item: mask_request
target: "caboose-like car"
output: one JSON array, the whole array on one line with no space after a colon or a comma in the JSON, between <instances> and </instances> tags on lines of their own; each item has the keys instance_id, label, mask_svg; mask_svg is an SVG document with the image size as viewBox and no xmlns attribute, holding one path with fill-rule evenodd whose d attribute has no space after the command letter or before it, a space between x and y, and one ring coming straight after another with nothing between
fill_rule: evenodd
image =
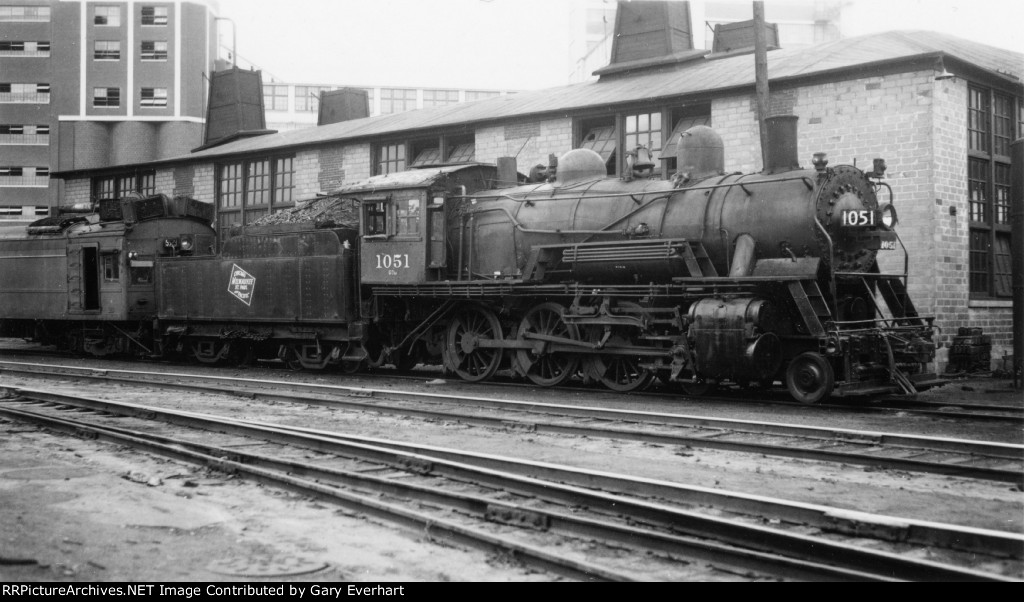
<instances>
[{"instance_id":1,"label":"caboose-like car","mask_svg":"<svg viewBox=\"0 0 1024 602\"><path fill-rule=\"evenodd\" d=\"M918 314L907 293L907 256L894 229L896 214L880 160L869 173L852 166L829 166L823 154L816 155L812 170L797 166L794 118L777 120L773 154L760 174L724 174L722 140L708 127L691 128L680 139L673 180L651 178L652 166L638 154L625 178L606 177L604 160L591 150L575 149L512 188L499 188L496 166L477 164L453 165L372 177L332 192L338 203L353 205L359 223L311 222L245 228L226 243L220 255L199 256L172 241L212 236L211 232L168 226L169 243L153 238L156 303L144 312L117 316L115 327L133 334L112 344L160 354L178 350L205 362L271 356L308 369L434 363L468 381L481 381L506 368L540 386L554 386L577 377L619 391L639 390L656 378L694 394L721 383L766 387L781 380L795 399L811 404L830 396L912 393L940 382L928 367L935 355L933 319ZM69 284L65 309L54 295L54 309L41 321L25 295L18 314L2 310L0 326L6 332L50 334L58 308L76 326L63 329L67 340L87 326L72 310L75 291ZM80 248L69 235L52 243L54 253ZM884 272L877 261L881 252L894 254L885 264L903 268ZM7 267L0 276L0 296L12 281ZM97 251L97 265L82 270L107 270L104 253ZM125 231L125 240L147 222L136 219ZM118 257L132 261L128 247Z\"/></svg>"}]
</instances>

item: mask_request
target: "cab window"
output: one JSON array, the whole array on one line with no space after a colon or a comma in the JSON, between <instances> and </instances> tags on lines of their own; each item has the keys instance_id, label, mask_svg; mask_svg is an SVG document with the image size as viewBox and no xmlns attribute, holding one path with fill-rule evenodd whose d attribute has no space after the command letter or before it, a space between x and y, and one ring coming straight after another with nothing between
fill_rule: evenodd
<instances>
[{"instance_id":1,"label":"cab window","mask_svg":"<svg viewBox=\"0 0 1024 602\"><path fill-rule=\"evenodd\" d=\"M419 199L405 199L396 201L396 219L397 223L396 234L401 235L419 235L420 231L419 225L420 219L420 203Z\"/></svg>"},{"instance_id":2,"label":"cab window","mask_svg":"<svg viewBox=\"0 0 1024 602\"><path fill-rule=\"evenodd\" d=\"M380 202L368 203L364 205L364 213L365 235L383 235L387 234L386 219L387 214L386 209L386 203L382 201Z\"/></svg>"}]
</instances>

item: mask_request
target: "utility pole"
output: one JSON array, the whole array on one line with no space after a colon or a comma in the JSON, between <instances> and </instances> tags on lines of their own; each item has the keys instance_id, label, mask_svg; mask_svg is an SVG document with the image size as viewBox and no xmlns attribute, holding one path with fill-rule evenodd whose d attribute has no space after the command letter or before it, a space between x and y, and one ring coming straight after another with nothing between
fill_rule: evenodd
<instances>
[{"instance_id":1,"label":"utility pole","mask_svg":"<svg viewBox=\"0 0 1024 602\"><path fill-rule=\"evenodd\" d=\"M769 142L768 137L768 129L766 120L769 109L769 95L767 65L767 44L765 28L764 0L754 0L753 9L755 55L755 82L757 113L759 129L762 163L763 169L767 165L768 149Z\"/></svg>"}]
</instances>

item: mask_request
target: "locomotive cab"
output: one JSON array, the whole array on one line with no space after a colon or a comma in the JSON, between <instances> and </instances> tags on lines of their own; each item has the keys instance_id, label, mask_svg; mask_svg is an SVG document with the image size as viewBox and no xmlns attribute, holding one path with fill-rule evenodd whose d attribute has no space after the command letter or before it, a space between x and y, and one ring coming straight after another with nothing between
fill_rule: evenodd
<instances>
[{"instance_id":1,"label":"locomotive cab","mask_svg":"<svg viewBox=\"0 0 1024 602\"><path fill-rule=\"evenodd\" d=\"M453 243L447 239L447 224L459 211L465 195L491 186L497 177L496 168L490 165L470 164L440 167L376 176L335 191L339 195L356 199L360 205L360 275L362 284L412 284L448 280L452 259L450 249Z\"/></svg>"}]
</instances>

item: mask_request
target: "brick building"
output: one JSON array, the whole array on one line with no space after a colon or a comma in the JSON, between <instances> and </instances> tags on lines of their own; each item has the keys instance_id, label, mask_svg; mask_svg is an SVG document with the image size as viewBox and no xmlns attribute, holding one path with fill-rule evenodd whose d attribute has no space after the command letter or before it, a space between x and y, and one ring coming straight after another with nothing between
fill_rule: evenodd
<instances>
[{"instance_id":1,"label":"brick building","mask_svg":"<svg viewBox=\"0 0 1024 602\"><path fill-rule=\"evenodd\" d=\"M831 163L869 166L875 157L885 158L901 225L898 229L910 255L910 291L920 312L937 315L947 343L960 326L980 326L993 335L993 359L1011 349L1009 143L1021 135L1024 118L1024 55L932 32L889 32L768 53L772 113L799 116L799 153L805 166L814 152L827 152ZM653 68L607 68L598 81L248 138L175 158L55 174L66 182L65 204L90 200L111 178L153 175L158 192L188 195L216 205L218 228L249 221L366 176L445 162L468 161L493 162L500 156L517 156L520 172L572 148L589 147L603 154L610 174L623 173L623 148L644 144L658 156L675 133L696 123L709 124L724 137L726 171L755 171L761 169L754 89L754 61L750 55L718 57L693 49ZM661 173L671 174L675 166L666 148ZM902 254L891 254L882 261L902 262Z\"/></svg>"}]
</instances>

